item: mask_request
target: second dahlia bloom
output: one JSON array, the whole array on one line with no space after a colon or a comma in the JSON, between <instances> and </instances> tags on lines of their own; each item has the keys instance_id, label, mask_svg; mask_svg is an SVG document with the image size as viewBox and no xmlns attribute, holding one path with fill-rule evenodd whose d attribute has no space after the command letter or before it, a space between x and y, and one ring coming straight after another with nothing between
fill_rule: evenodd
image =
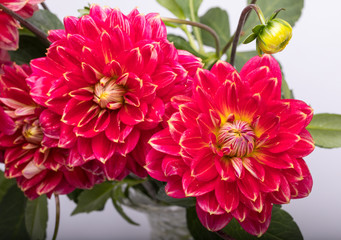
<instances>
[{"instance_id":1,"label":"second dahlia bloom","mask_svg":"<svg viewBox=\"0 0 341 240\"><path fill-rule=\"evenodd\" d=\"M281 99L281 73L278 63L269 54L262 57L253 57L242 69L240 74L229 64L221 61L215 64L211 71L199 69L195 78L193 98L183 97L181 102L174 98L173 105L179 110L173 114L168 122L169 127L151 136L150 143L154 149L149 152L145 167L150 175L158 180L167 182L165 189L168 195L175 198L196 197L196 210L201 223L211 231L221 230L234 217L248 233L259 236L265 232L270 224L272 205L289 203L290 199L306 197L312 189L312 178L303 157L313 151L314 147L313 141L309 133L305 128L313 117L312 109L302 101L291 99Z\"/></svg>"},{"instance_id":2,"label":"second dahlia bloom","mask_svg":"<svg viewBox=\"0 0 341 240\"><path fill-rule=\"evenodd\" d=\"M20 28L20 24L13 18L4 12L0 11L0 49L9 50L16 50L18 47L19 37L19 33L17 29ZM45 0L0 0L0 4L4 5L6 7L19 15L24 18L28 18L33 15L34 11L38 10L38 4Z\"/></svg>"},{"instance_id":3,"label":"second dahlia bloom","mask_svg":"<svg viewBox=\"0 0 341 240\"><path fill-rule=\"evenodd\" d=\"M16 178L18 185L29 199L33 199L45 193L49 198L52 193L63 194L69 193L76 188L90 188L95 184L104 180L103 175L95 175L91 172L78 167L70 168L66 167L66 160L69 155L69 150L52 147L47 147L46 144L54 141L43 131L39 118L43 108L35 103L29 95L29 88L25 80L31 72L28 66L21 67L15 64L12 66L3 66L4 73L0 79L0 147L3 152L3 160L0 156L0 161L5 163L5 177L10 178Z\"/></svg>"},{"instance_id":4,"label":"second dahlia bloom","mask_svg":"<svg viewBox=\"0 0 341 240\"><path fill-rule=\"evenodd\" d=\"M140 138L142 131L154 129L161 123L171 97L176 94L186 94L191 91L188 87L191 83L190 75L195 73L196 69L202 65L199 59L184 51L178 51L167 39L165 26L157 14L142 15L135 9L126 16L119 9L102 8L97 5L92 5L89 14L80 18L68 17L64 19L65 30L56 30L50 32L49 38L52 43L46 57L31 61L33 73L29 80L32 87L31 94L35 101L47 107L47 111L43 113L44 126L58 141L58 147L71 148L71 155L76 157L69 158L68 165L73 166L87 165L92 168L103 163L108 179L120 178L128 167L131 171L136 162L127 156L136 146ZM91 160L100 160L95 163Z\"/></svg>"}]
</instances>

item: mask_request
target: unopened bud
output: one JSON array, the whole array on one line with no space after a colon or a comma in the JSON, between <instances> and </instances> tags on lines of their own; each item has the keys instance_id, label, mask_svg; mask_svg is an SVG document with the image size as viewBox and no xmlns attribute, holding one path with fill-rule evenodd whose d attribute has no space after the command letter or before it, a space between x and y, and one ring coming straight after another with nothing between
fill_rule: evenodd
<instances>
[{"instance_id":1,"label":"unopened bud","mask_svg":"<svg viewBox=\"0 0 341 240\"><path fill-rule=\"evenodd\" d=\"M285 48L292 36L292 28L289 23L282 19L276 17L281 10L285 10L283 8L275 11L266 22L260 9L257 8L258 13L262 24L256 26L252 29L252 33L245 39L243 43L246 44L251 42L256 39L256 45L257 51L260 56L264 53L273 54L281 51Z\"/></svg>"},{"instance_id":2,"label":"unopened bud","mask_svg":"<svg viewBox=\"0 0 341 240\"><path fill-rule=\"evenodd\" d=\"M256 40L257 48L259 48L262 52L270 54L276 53L281 51L285 48L292 36L292 28L289 23L281 19L277 18L276 18L267 22L267 23L259 32Z\"/></svg>"}]
</instances>

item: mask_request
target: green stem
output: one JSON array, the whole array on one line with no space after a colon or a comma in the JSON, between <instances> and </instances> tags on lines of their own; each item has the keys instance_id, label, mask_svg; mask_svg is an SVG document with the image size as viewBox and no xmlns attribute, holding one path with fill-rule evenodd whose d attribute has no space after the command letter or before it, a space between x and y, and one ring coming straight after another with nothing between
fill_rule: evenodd
<instances>
[{"instance_id":1,"label":"green stem","mask_svg":"<svg viewBox=\"0 0 341 240\"><path fill-rule=\"evenodd\" d=\"M4 5L0 4L0 9L4 12L12 17L18 21L30 31L35 34L40 41L47 47L51 46L50 45L50 43L47 38L47 35L35 26L27 21L17 14L6 7Z\"/></svg>"},{"instance_id":2,"label":"green stem","mask_svg":"<svg viewBox=\"0 0 341 240\"><path fill-rule=\"evenodd\" d=\"M262 24L265 24L265 19L261 10L258 6L254 4L250 4L244 8L242 12L239 20L237 29L235 33L235 35L233 39L232 49L231 52L230 63L233 67L235 58L236 52L236 50L239 40L242 29L245 23L246 19L251 11L254 10L256 11L259 18Z\"/></svg>"},{"instance_id":3,"label":"green stem","mask_svg":"<svg viewBox=\"0 0 341 240\"><path fill-rule=\"evenodd\" d=\"M187 25L181 25L180 27L185 33L187 37L191 47L196 51L199 51L195 41L195 39L191 33L189 31L187 27Z\"/></svg>"},{"instance_id":4,"label":"green stem","mask_svg":"<svg viewBox=\"0 0 341 240\"><path fill-rule=\"evenodd\" d=\"M198 28L193 28L193 31L198 43L199 51L200 53L204 53L204 48L202 39L200 29ZM190 20L193 22L198 22L195 15L194 8L194 2L193 0L189 0L190 16Z\"/></svg>"},{"instance_id":5,"label":"green stem","mask_svg":"<svg viewBox=\"0 0 341 240\"><path fill-rule=\"evenodd\" d=\"M54 233L52 239L52 240L56 240L58 234L60 219L60 202L59 195L55 193L54 194L55 198L56 210L56 215L55 224Z\"/></svg>"},{"instance_id":6,"label":"green stem","mask_svg":"<svg viewBox=\"0 0 341 240\"><path fill-rule=\"evenodd\" d=\"M213 37L215 41L216 47L216 54L219 59L220 55L220 43L219 38L217 34L213 29L206 25L201 23L185 20L181 19L177 19L173 18L162 17L161 19L166 22L176 23L180 24L184 24L194 26L202 29L205 30L210 33Z\"/></svg>"}]
</instances>

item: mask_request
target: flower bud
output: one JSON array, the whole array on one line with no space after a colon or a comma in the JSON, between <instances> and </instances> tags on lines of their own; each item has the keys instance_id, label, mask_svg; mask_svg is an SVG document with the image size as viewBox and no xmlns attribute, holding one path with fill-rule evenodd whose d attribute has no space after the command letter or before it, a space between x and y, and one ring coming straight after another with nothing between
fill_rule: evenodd
<instances>
[{"instance_id":1,"label":"flower bud","mask_svg":"<svg viewBox=\"0 0 341 240\"><path fill-rule=\"evenodd\" d=\"M281 19L277 18L276 18L267 22L265 26L259 31L256 42L258 52L260 50L265 53L271 54L276 53L281 51L285 48L292 36L292 28L289 23Z\"/></svg>"}]
</instances>

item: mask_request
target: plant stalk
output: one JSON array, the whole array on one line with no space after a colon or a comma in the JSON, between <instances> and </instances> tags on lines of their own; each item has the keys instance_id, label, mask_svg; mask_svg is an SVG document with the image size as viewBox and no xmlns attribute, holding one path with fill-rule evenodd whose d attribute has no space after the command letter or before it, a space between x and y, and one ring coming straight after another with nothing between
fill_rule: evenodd
<instances>
[{"instance_id":1,"label":"plant stalk","mask_svg":"<svg viewBox=\"0 0 341 240\"><path fill-rule=\"evenodd\" d=\"M227 52L227 51L231 46L233 42L233 40L236 34L234 33L231 37L227 43L224 47L222 51L222 55ZM250 4L256 4L257 0L252 0ZM246 22L249 16L249 13L248 13L245 19L245 23Z\"/></svg>"},{"instance_id":2,"label":"plant stalk","mask_svg":"<svg viewBox=\"0 0 341 240\"><path fill-rule=\"evenodd\" d=\"M254 10L256 11L259 18L262 24L265 24L265 19L260 9L257 5L253 4L250 4L244 8L241 14L238 24L237 29L234 36L232 45L230 61L230 63L233 67L234 64L236 52L236 50L239 40L242 29L245 23L246 19L251 11Z\"/></svg>"},{"instance_id":3,"label":"plant stalk","mask_svg":"<svg viewBox=\"0 0 341 240\"><path fill-rule=\"evenodd\" d=\"M201 23L191 21L180 19L170 18L166 17L162 17L161 19L166 22L168 22L180 24L184 24L193 26L198 27L210 33L213 37L215 41L216 49L216 53L218 59L220 56L220 42L219 38L217 34L213 29L206 25Z\"/></svg>"},{"instance_id":4,"label":"plant stalk","mask_svg":"<svg viewBox=\"0 0 341 240\"><path fill-rule=\"evenodd\" d=\"M59 195L55 193L54 192L55 199L56 209L56 213L55 224L54 233L52 239L52 240L56 240L58 234L60 219L60 202Z\"/></svg>"},{"instance_id":5,"label":"plant stalk","mask_svg":"<svg viewBox=\"0 0 341 240\"><path fill-rule=\"evenodd\" d=\"M43 8L44 9L50 11L45 2L42 2L41 5Z\"/></svg>"},{"instance_id":6,"label":"plant stalk","mask_svg":"<svg viewBox=\"0 0 341 240\"><path fill-rule=\"evenodd\" d=\"M196 28L194 28L193 31L198 43L199 51L200 53L204 53L204 48L202 39L200 29ZM193 0L189 0L190 14L190 20L194 22L197 22L196 15L195 17L194 4Z\"/></svg>"},{"instance_id":7,"label":"plant stalk","mask_svg":"<svg viewBox=\"0 0 341 240\"><path fill-rule=\"evenodd\" d=\"M221 230L214 232L220 237L225 240L236 240L230 236L226 233Z\"/></svg>"},{"instance_id":8,"label":"plant stalk","mask_svg":"<svg viewBox=\"0 0 341 240\"><path fill-rule=\"evenodd\" d=\"M0 9L4 12L12 17L18 21L30 31L37 36L38 39L47 47L51 46L50 45L50 41L48 41L47 36L47 35L35 26L29 22L24 19L16 13L4 6L5 5L0 4Z\"/></svg>"}]
</instances>

